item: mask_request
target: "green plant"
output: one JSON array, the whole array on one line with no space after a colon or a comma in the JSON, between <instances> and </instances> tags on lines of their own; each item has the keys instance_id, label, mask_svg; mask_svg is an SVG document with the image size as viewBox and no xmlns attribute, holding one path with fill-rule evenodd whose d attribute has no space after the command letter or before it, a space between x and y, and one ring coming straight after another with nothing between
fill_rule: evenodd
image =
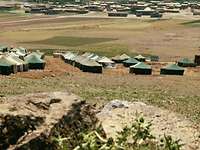
<instances>
[{"instance_id":1,"label":"green plant","mask_svg":"<svg viewBox=\"0 0 200 150\"><path fill-rule=\"evenodd\" d=\"M171 136L168 136L164 135L164 138L161 139L159 144L156 139L150 132L150 127L152 126L151 122L147 122L143 117L137 117L135 121L131 126L125 126L122 130L121 132L118 132L116 138L111 138L113 137L107 138L103 138L99 129L94 130L86 133L81 133L82 143L77 145L74 149L75 150L155 150L153 149L162 150L180 150L183 145L181 143L180 145L180 140L173 140ZM66 146L64 142L67 139L63 138L60 137L56 140L59 146L62 150L66 150Z\"/></svg>"},{"instance_id":2,"label":"green plant","mask_svg":"<svg viewBox=\"0 0 200 150\"><path fill-rule=\"evenodd\" d=\"M57 145L58 149L63 150L67 150L67 146L65 142L67 139L68 138L63 138L60 136L56 137L58 138L54 137L53 138L53 143L54 141Z\"/></svg>"},{"instance_id":3,"label":"green plant","mask_svg":"<svg viewBox=\"0 0 200 150\"><path fill-rule=\"evenodd\" d=\"M180 139L176 140L173 140L171 136L167 135L164 135L164 139L163 137L160 141L161 142L160 147L164 148L162 149L173 150L180 150L183 145L184 144L180 144L181 139L180 141Z\"/></svg>"}]
</instances>

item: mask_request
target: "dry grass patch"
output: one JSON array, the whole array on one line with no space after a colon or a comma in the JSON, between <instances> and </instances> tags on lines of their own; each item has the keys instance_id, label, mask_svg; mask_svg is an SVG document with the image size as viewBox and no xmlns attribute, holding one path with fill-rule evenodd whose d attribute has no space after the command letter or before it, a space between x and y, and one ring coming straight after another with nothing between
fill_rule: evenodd
<instances>
[{"instance_id":1,"label":"dry grass patch","mask_svg":"<svg viewBox=\"0 0 200 150\"><path fill-rule=\"evenodd\" d=\"M54 37L47 39L39 41L27 42L25 43L30 44L35 44L52 45L57 45L73 47L85 45L90 44L94 44L98 43L107 42L115 40L116 40L118 39L109 38L105 38L89 37L73 37L61 36L58 36Z\"/></svg>"}]
</instances>

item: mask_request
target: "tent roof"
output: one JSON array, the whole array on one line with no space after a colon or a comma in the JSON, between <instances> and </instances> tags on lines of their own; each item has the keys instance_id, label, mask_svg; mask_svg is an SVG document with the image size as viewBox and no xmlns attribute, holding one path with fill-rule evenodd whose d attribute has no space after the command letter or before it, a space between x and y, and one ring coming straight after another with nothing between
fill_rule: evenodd
<instances>
[{"instance_id":1,"label":"tent roof","mask_svg":"<svg viewBox=\"0 0 200 150\"><path fill-rule=\"evenodd\" d=\"M90 60L86 59L82 61L81 64L87 66L102 66L102 65L93 60Z\"/></svg>"},{"instance_id":2,"label":"tent roof","mask_svg":"<svg viewBox=\"0 0 200 150\"><path fill-rule=\"evenodd\" d=\"M70 59L73 55L73 53L72 52L68 52L64 54L61 55L66 59Z\"/></svg>"},{"instance_id":3,"label":"tent roof","mask_svg":"<svg viewBox=\"0 0 200 150\"><path fill-rule=\"evenodd\" d=\"M123 54L121 55L120 56L121 59L127 59L131 57L126 54Z\"/></svg>"},{"instance_id":4,"label":"tent roof","mask_svg":"<svg viewBox=\"0 0 200 150\"><path fill-rule=\"evenodd\" d=\"M1 45L0 43L0 50L5 49L3 48L8 48L8 46L6 45Z\"/></svg>"},{"instance_id":5,"label":"tent roof","mask_svg":"<svg viewBox=\"0 0 200 150\"><path fill-rule=\"evenodd\" d=\"M146 64L142 62L137 63L136 65L130 66L130 68L134 68L143 69L151 69L151 66Z\"/></svg>"},{"instance_id":6,"label":"tent roof","mask_svg":"<svg viewBox=\"0 0 200 150\"><path fill-rule=\"evenodd\" d=\"M115 55L117 56L112 57L113 60L121 60L120 55Z\"/></svg>"},{"instance_id":7,"label":"tent roof","mask_svg":"<svg viewBox=\"0 0 200 150\"><path fill-rule=\"evenodd\" d=\"M26 49L22 47L18 47L20 48L15 48L11 49L12 52L16 52L17 55L24 56L27 54Z\"/></svg>"},{"instance_id":8,"label":"tent roof","mask_svg":"<svg viewBox=\"0 0 200 150\"><path fill-rule=\"evenodd\" d=\"M16 61L21 64L27 64L27 63L18 57L13 55L9 55L9 57L10 57Z\"/></svg>"},{"instance_id":9,"label":"tent roof","mask_svg":"<svg viewBox=\"0 0 200 150\"><path fill-rule=\"evenodd\" d=\"M18 48L18 49L21 53L26 54L27 50L25 48L21 47Z\"/></svg>"},{"instance_id":10,"label":"tent roof","mask_svg":"<svg viewBox=\"0 0 200 150\"><path fill-rule=\"evenodd\" d=\"M88 57L94 54L87 52L85 52L85 53L80 56L87 57Z\"/></svg>"},{"instance_id":11,"label":"tent roof","mask_svg":"<svg viewBox=\"0 0 200 150\"><path fill-rule=\"evenodd\" d=\"M191 60L187 58L183 58L178 61L179 63L188 64L193 64L195 63Z\"/></svg>"},{"instance_id":12,"label":"tent roof","mask_svg":"<svg viewBox=\"0 0 200 150\"><path fill-rule=\"evenodd\" d=\"M112 60L106 57L101 58L98 62L101 63L114 63Z\"/></svg>"},{"instance_id":13,"label":"tent roof","mask_svg":"<svg viewBox=\"0 0 200 150\"><path fill-rule=\"evenodd\" d=\"M91 60L95 60L96 61L100 59L100 56L99 56L95 54L96 55L94 55L91 57L90 58Z\"/></svg>"},{"instance_id":14,"label":"tent roof","mask_svg":"<svg viewBox=\"0 0 200 150\"><path fill-rule=\"evenodd\" d=\"M5 56L3 55L4 56L0 56L0 66L10 66L15 65L15 63L11 61Z\"/></svg>"},{"instance_id":15,"label":"tent roof","mask_svg":"<svg viewBox=\"0 0 200 150\"><path fill-rule=\"evenodd\" d=\"M143 10L146 11L151 11L153 10L149 7L147 7Z\"/></svg>"},{"instance_id":16,"label":"tent roof","mask_svg":"<svg viewBox=\"0 0 200 150\"><path fill-rule=\"evenodd\" d=\"M41 55L37 54L39 53L33 52L31 53L24 58L32 57L33 55L39 57L37 58L41 58Z\"/></svg>"},{"instance_id":17,"label":"tent roof","mask_svg":"<svg viewBox=\"0 0 200 150\"><path fill-rule=\"evenodd\" d=\"M166 66L162 69L171 70L184 70L184 68L180 67L175 64L170 64Z\"/></svg>"},{"instance_id":18,"label":"tent roof","mask_svg":"<svg viewBox=\"0 0 200 150\"><path fill-rule=\"evenodd\" d=\"M44 53L39 50L36 50L35 52L40 55L44 55Z\"/></svg>"},{"instance_id":19,"label":"tent roof","mask_svg":"<svg viewBox=\"0 0 200 150\"><path fill-rule=\"evenodd\" d=\"M135 63L135 64L140 62L138 61L134 58L129 58L129 59L122 62L127 63Z\"/></svg>"},{"instance_id":20,"label":"tent roof","mask_svg":"<svg viewBox=\"0 0 200 150\"><path fill-rule=\"evenodd\" d=\"M85 57L90 58L91 58L96 56L97 55L93 53L89 53L91 54Z\"/></svg>"},{"instance_id":21,"label":"tent roof","mask_svg":"<svg viewBox=\"0 0 200 150\"><path fill-rule=\"evenodd\" d=\"M123 60L131 58L126 54L121 54L123 55L117 55L111 59L115 60Z\"/></svg>"},{"instance_id":22,"label":"tent roof","mask_svg":"<svg viewBox=\"0 0 200 150\"><path fill-rule=\"evenodd\" d=\"M138 55L133 58L138 59L144 59L147 58L141 55Z\"/></svg>"},{"instance_id":23,"label":"tent roof","mask_svg":"<svg viewBox=\"0 0 200 150\"><path fill-rule=\"evenodd\" d=\"M87 59L89 59L85 57L78 55L80 56L75 57L75 60L74 58L75 62L79 62L79 64L82 60Z\"/></svg>"},{"instance_id":24,"label":"tent roof","mask_svg":"<svg viewBox=\"0 0 200 150\"><path fill-rule=\"evenodd\" d=\"M10 51L9 56L14 56L19 57L19 55L15 54L17 53L11 52Z\"/></svg>"},{"instance_id":25,"label":"tent roof","mask_svg":"<svg viewBox=\"0 0 200 150\"><path fill-rule=\"evenodd\" d=\"M12 62L16 65L20 65L24 64L15 59L11 56L9 54L6 56L8 60Z\"/></svg>"},{"instance_id":26,"label":"tent roof","mask_svg":"<svg viewBox=\"0 0 200 150\"><path fill-rule=\"evenodd\" d=\"M44 63L44 60L40 59L37 55L30 55L29 57L25 57L25 62L30 63Z\"/></svg>"},{"instance_id":27,"label":"tent roof","mask_svg":"<svg viewBox=\"0 0 200 150\"><path fill-rule=\"evenodd\" d=\"M71 60L73 60L73 62L76 58L78 54L77 53L73 53L73 54L70 59Z\"/></svg>"}]
</instances>

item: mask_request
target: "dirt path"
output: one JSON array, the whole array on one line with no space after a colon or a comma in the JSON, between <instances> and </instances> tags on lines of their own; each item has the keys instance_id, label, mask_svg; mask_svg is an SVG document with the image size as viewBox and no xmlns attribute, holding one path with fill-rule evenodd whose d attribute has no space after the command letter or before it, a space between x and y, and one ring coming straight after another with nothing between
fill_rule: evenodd
<instances>
[{"instance_id":1,"label":"dirt path","mask_svg":"<svg viewBox=\"0 0 200 150\"><path fill-rule=\"evenodd\" d=\"M200 135L199 128L193 124L193 123L186 119L184 117L174 113L167 110L163 110L159 108L152 106L147 105L143 103L139 102L130 103L125 101L112 101L106 105L98 115L98 118L102 121L104 129L109 136L115 136L116 131L117 131L121 130L124 126L133 122L137 115L141 115L142 114L147 121L152 121L152 134L159 138L165 134L170 135L176 139L181 139L182 141L185 145L183 149L188 150L196 150L200 149Z\"/></svg>"},{"instance_id":2,"label":"dirt path","mask_svg":"<svg viewBox=\"0 0 200 150\"><path fill-rule=\"evenodd\" d=\"M44 70L31 70L27 72L20 72L15 75L12 76L21 77L35 79L40 79L46 77L51 77L49 76L53 77L69 73L80 72L80 70L70 65L65 63L64 61L59 58L55 58L49 57L47 55L46 59L45 57L46 65Z\"/></svg>"}]
</instances>

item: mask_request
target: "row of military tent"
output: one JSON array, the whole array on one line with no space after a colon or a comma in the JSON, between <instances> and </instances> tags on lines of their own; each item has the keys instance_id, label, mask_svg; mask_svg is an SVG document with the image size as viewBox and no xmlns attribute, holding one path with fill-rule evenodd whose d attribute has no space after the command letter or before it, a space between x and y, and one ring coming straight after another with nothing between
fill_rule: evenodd
<instances>
[{"instance_id":1,"label":"row of military tent","mask_svg":"<svg viewBox=\"0 0 200 150\"><path fill-rule=\"evenodd\" d=\"M77 67L83 71L88 72L92 72L101 73L102 71L102 66L105 67L110 67L114 68L116 62L117 63L123 63L124 67L129 67L129 72L132 73L139 74L143 74L147 75L152 74L152 69L150 65L143 63L146 61L150 61L145 57L141 55L136 56L133 58L125 54L119 55L116 56L111 59L107 57L101 57L95 54L91 53L85 53L81 55L76 54L76 53L69 52L65 54L62 54L62 57L65 62L74 66ZM170 64L160 69L160 74L175 75L183 75L184 73L184 68L181 67L196 67L195 63L187 58L183 58L176 63L178 64ZM159 57L154 56L156 57L151 57L151 60L155 61L159 61Z\"/></svg>"},{"instance_id":2,"label":"row of military tent","mask_svg":"<svg viewBox=\"0 0 200 150\"><path fill-rule=\"evenodd\" d=\"M140 55L138 55L133 58L132 58L126 54L121 54L123 55L118 55L114 57L112 57L112 60L117 63L123 63L124 65L124 62L128 60L129 61L131 62L136 60L140 62L151 61L159 61L159 57L157 56L151 56L147 57ZM131 59L133 60L130 60Z\"/></svg>"},{"instance_id":3,"label":"row of military tent","mask_svg":"<svg viewBox=\"0 0 200 150\"><path fill-rule=\"evenodd\" d=\"M144 75L152 74L152 70L151 66L144 63L147 59L144 56L140 55L136 56L133 58L129 57L126 55L121 55L121 61L116 61L118 62L122 62L125 67L129 67L130 68L129 71L130 73L141 74L146 74ZM177 64L170 64L160 69L160 74L173 75L183 75L184 73L184 68L182 67L196 67L196 64L191 60L187 58L183 58L178 61L177 60ZM159 58L155 56L154 55L152 60L157 61L158 61ZM119 55L118 58L120 57ZM116 57L115 58L116 60ZM123 60L125 61L122 61Z\"/></svg>"},{"instance_id":4,"label":"row of military tent","mask_svg":"<svg viewBox=\"0 0 200 150\"><path fill-rule=\"evenodd\" d=\"M102 66L101 64L97 62L100 58L98 55L91 53L84 53L83 55L79 55L75 53L69 52L66 53L61 55L63 56L61 57L65 62L66 63L73 65L73 66L78 68L84 72L98 73L102 73Z\"/></svg>"},{"instance_id":5,"label":"row of military tent","mask_svg":"<svg viewBox=\"0 0 200 150\"><path fill-rule=\"evenodd\" d=\"M152 73L152 67L149 65L144 63L144 62L140 62L134 65L129 67L129 73L133 73L137 75L137 74L146 75L151 75ZM160 69L160 74L163 75L183 75L184 73L184 68L177 66L179 65L174 64L170 64Z\"/></svg>"},{"instance_id":6,"label":"row of military tent","mask_svg":"<svg viewBox=\"0 0 200 150\"><path fill-rule=\"evenodd\" d=\"M5 75L10 75L11 73L24 72L29 70L30 69L44 69L45 65L45 61L41 59L42 56L37 53L34 52L24 57L24 60L19 57L19 56L14 53L10 52L12 53L4 53L0 55L0 74Z\"/></svg>"}]
</instances>

